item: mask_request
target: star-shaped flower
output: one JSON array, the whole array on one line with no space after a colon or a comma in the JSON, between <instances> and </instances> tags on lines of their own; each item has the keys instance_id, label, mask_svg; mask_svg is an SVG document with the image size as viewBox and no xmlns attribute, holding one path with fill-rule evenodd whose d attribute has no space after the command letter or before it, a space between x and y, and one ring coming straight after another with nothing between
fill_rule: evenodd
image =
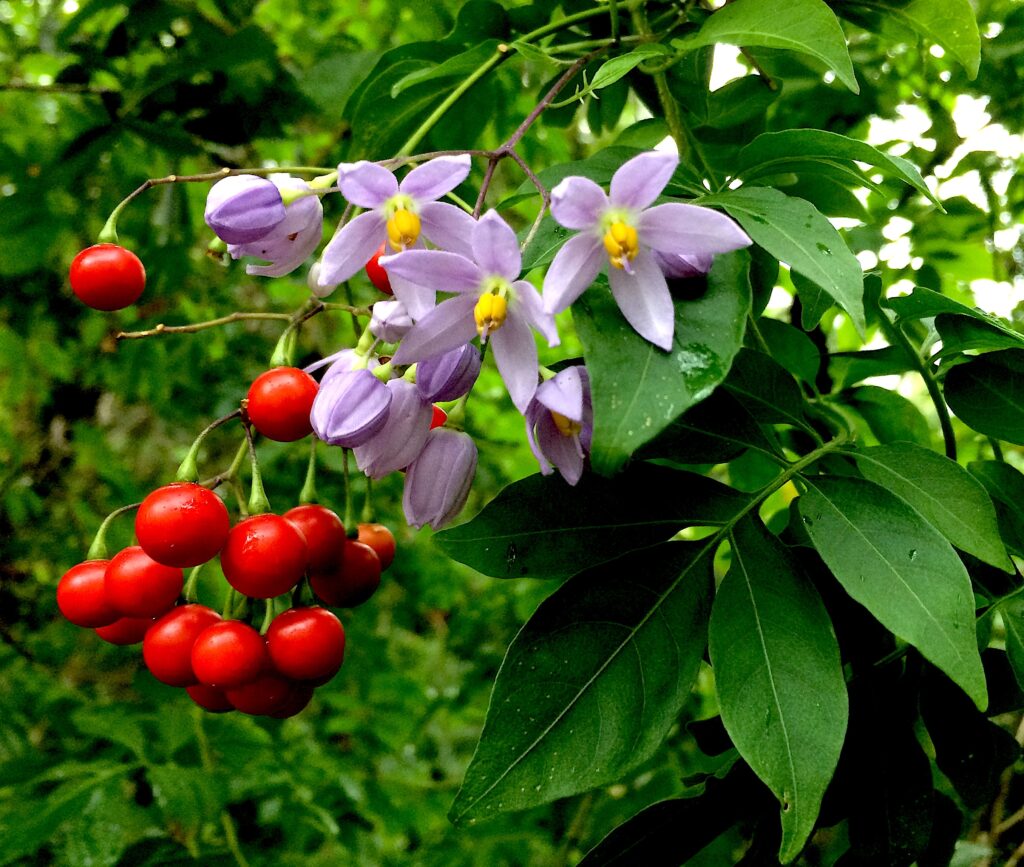
<instances>
[{"instance_id":1,"label":"star-shaped flower","mask_svg":"<svg viewBox=\"0 0 1024 867\"><path fill-rule=\"evenodd\" d=\"M537 387L537 351L532 329L539 330L553 347L559 340L552 315L544 314L539 293L529 282L520 279L521 255L515 233L493 209L475 223L471 236L472 257L444 251L413 250L382 258L380 262L390 276L413 280L433 289L457 293L455 297L444 301L419 320L403 339L393 359L396 365L410 364L461 346L479 335L482 341L491 341L496 362L514 403L521 413L525 411Z\"/></svg>"},{"instance_id":2,"label":"star-shaped flower","mask_svg":"<svg viewBox=\"0 0 1024 867\"><path fill-rule=\"evenodd\" d=\"M320 287L333 287L347 280L361 270L385 241L396 251L411 249L419 243L421 235L439 247L468 253L468 239L474 222L471 216L455 206L436 201L464 181L470 170L469 155L436 157L413 169L399 182L392 172L372 162L341 163L338 167L338 185L343 196L353 205L369 209L346 224L329 243L323 252L318 282ZM399 279L398 283L391 282L395 297L402 301L415 321L434 307L434 291L423 287L420 281Z\"/></svg>"},{"instance_id":3,"label":"star-shaped flower","mask_svg":"<svg viewBox=\"0 0 1024 867\"><path fill-rule=\"evenodd\" d=\"M674 153L652 151L638 155L625 163L613 175L608 196L594 181L576 175L564 179L552 191L551 213L556 221L567 228L581 231L562 246L548 269L543 286L544 310L551 315L562 311L575 301L592 283L606 262L609 266L609 282L614 297L625 318L641 336L665 350L672 348L674 317L672 299L656 254L688 257L692 261L748 246L752 241L729 217L707 208L680 203L668 203L651 207L671 178L679 159Z\"/></svg>"}]
</instances>

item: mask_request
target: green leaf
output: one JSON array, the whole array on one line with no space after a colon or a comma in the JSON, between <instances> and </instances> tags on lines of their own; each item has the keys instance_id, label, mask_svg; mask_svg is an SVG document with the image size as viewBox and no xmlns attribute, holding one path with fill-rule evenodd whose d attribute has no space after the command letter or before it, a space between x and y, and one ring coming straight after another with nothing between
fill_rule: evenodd
<instances>
[{"instance_id":1,"label":"green leaf","mask_svg":"<svg viewBox=\"0 0 1024 867\"><path fill-rule=\"evenodd\" d=\"M653 57L663 57L671 53L666 46L656 43L647 43L640 45L628 53L611 59L602 64L594 76L584 93L602 89L614 83L622 78L644 61Z\"/></svg>"},{"instance_id":2,"label":"green leaf","mask_svg":"<svg viewBox=\"0 0 1024 867\"><path fill-rule=\"evenodd\" d=\"M738 221L754 242L821 288L847 311L860 332L864 333L865 321L863 302L863 274L860 264L836 229L814 206L804 200L788 196L778 190L762 187L745 188L702 197L701 203L719 205Z\"/></svg>"},{"instance_id":3,"label":"green leaf","mask_svg":"<svg viewBox=\"0 0 1024 867\"><path fill-rule=\"evenodd\" d=\"M781 802L783 827L780 860L786 864L798 855L814 828L826 788L836 768L848 721L848 700L836 636L824 605L811 583L796 568L782 544L752 519L743 519L732 532L732 565L717 591L709 627L709 651L723 723L741 755Z\"/></svg>"},{"instance_id":4,"label":"green leaf","mask_svg":"<svg viewBox=\"0 0 1024 867\"><path fill-rule=\"evenodd\" d=\"M613 830L579 862L578 867L634 867L641 864L645 867L677 867L696 855L735 821L738 810L750 800L752 786L747 785L749 774L740 764L724 781L711 777L694 792L686 796L657 802L637 813ZM681 828L687 829L685 834L680 833Z\"/></svg>"},{"instance_id":5,"label":"green leaf","mask_svg":"<svg viewBox=\"0 0 1024 867\"><path fill-rule=\"evenodd\" d=\"M865 163L888 172L909 184L941 208L941 204L930 190L916 167L908 160L887 154L864 142L837 133L813 129L791 129L778 132L763 133L740 151L736 174L749 179L786 170L787 164L797 161L820 160L829 162L840 159Z\"/></svg>"},{"instance_id":6,"label":"green leaf","mask_svg":"<svg viewBox=\"0 0 1024 867\"><path fill-rule=\"evenodd\" d=\"M707 291L696 300L678 300L675 304L674 345L668 353L641 338L621 315L610 293L599 284L588 291L573 305L573 318L584 347L592 388L595 424L590 460L595 471L606 474L616 472L640 446L649 441L686 410L706 397L725 377L741 345L750 304L749 256L743 251L717 256L707 280Z\"/></svg>"},{"instance_id":7,"label":"green leaf","mask_svg":"<svg viewBox=\"0 0 1024 867\"><path fill-rule=\"evenodd\" d=\"M825 315L835 303L832 297L817 284L795 271L791 271L790 277L801 303L801 328L806 331L810 331L818 326Z\"/></svg>"},{"instance_id":8,"label":"green leaf","mask_svg":"<svg viewBox=\"0 0 1024 867\"><path fill-rule=\"evenodd\" d=\"M535 475L506 486L472 521L436 534L434 538L447 555L493 577L565 578L631 550L666 540L687 525L723 525L746 504L746 497L715 480L689 472L646 464L636 464L612 480L586 473L575 488L568 485L558 476Z\"/></svg>"},{"instance_id":9,"label":"green leaf","mask_svg":"<svg viewBox=\"0 0 1024 867\"><path fill-rule=\"evenodd\" d=\"M565 242L573 233L556 222L548 214L542 220L539 228L527 247L523 250L522 259L522 266L524 273L536 268L549 265L559 250ZM525 227L518 237L521 243L527 236L531 227Z\"/></svg>"},{"instance_id":10,"label":"green leaf","mask_svg":"<svg viewBox=\"0 0 1024 867\"><path fill-rule=\"evenodd\" d=\"M745 348L737 355L724 387L746 405L752 416L760 422L771 424L787 424L797 428L808 429L803 410L803 397L799 386L791 374L770 356L756 350Z\"/></svg>"},{"instance_id":11,"label":"green leaf","mask_svg":"<svg viewBox=\"0 0 1024 867\"><path fill-rule=\"evenodd\" d=\"M870 377L891 375L904 373L914 368L914 364L904 348L897 346L889 346L878 349L832 353L829 357L830 372L839 388L846 388Z\"/></svg>"},{"instance_id":12,"label":"green leaf","mask_svg":"<svg viewBox=\"0 0 1024 867\"><path fill-rule=\"evenodd\" d=\"M950 369L946 374L943 385L944 395L950 408L963 423L983 434L1018 444L1024 444L1024 349L1006 349L985 354Z\"/></svg>"},{"instance_id":13,"label":"green leaf","mask_svg":"<svg viewBox=\"0 0 1024 867\"><path fill-rule=\"evenodd\" d=\"M911 506L958 548L1004 571L1013 572L1013 566L1000 539L994 506L984 487L960 465L937 453L909 443L896 443L891 445L857 450L852 453L864 477L895 494Z\"/></svg>"},{"instance_id":14,"label":"green leaf","mask_svg":"<svg viewBox=\"0 0 1024 867\"><path fill-rule=\"evenodd\" d=\"M771 352L772 357L785 369L793 373L808 383L815 383L822 361L821 353L813 341L802 331L784 322L768 318L763 318L758 321L758 327Z\"/></svg>"},{"instance_id":15,"label":"green leaf","mask_svg":"<svg viewBox=\"0 0 1024 867\"><path fill-rule=\"evenodd\" d=\"M567 176L583 176L602 186L608 186L613 175L625 162L643 152L646 148L628 146L613 146L600 151L585 159L550 166L537 173L538 178L549 191ZM537 188L527 179L520 186L518 190L500 202L496 209L503 210L519 202L537 195Z\"/></svg>"},{"instance_id":16,"label":"green leaf","mask_svg":"<svg viewBox=\"0 0 1024 867\"><path fill-rule=\"evenodd\" d=\"M526 60L538 63L549 64L554 63L544 50L533 44L524 42L517 40L510 45Z\"/></svg>"},{"instance_id":17,"label":"green leaf","mask_svg":"<svg viewBox=\"0 0 1024 867\"><path fill-rule=\"evenodd\" d=\"M493 56L499 42L496 38L476 45L464 52L428 68L415 70L404 75L391 86L390 95L393 100L411 86L440 79L453 78L465 78Z\"/></svg>"},{"instance_id":18,"label":"green leaf","mask_svg":"<svg viewBox=\"0 0 1024 867\"><path fill-rule=\"evenodd\" d=\"M480 742L449 815L454 823L481 819L503 811L527 808L616 780L648 758L658 747L686 701L704 651L708 603L712 592L712 544L669 543L630 554L572 578L542 604L511 644L497 676Z\"/></svg>"},{"instance_id":19,"label":"green leaf","mask_svg":"<svg viewBox=\"0 0 1024 867\"><path fill-rule=\"evenodd\" d=\"M1019 597L1015 597L1001 604L998 609L1002 617L1006 635L1006 650L1011 667L1018 682L1024 689L1024 600Z\"/></svg>"},{"instance_id":20,"label":"green leaf","mask_svg":"<svg viewBox=\"0 0 1024 867\"><path fill-rule=\"evenodd\" d=\"M820 0L793 0L773 6L767 15L762 0L735 0L711 14L697 33L673 41L673 46L682 51L690 51L703 46L725 43L743 47L754 46L797 51L817 58L834 71L839 80L855 93L860 92L841 25L830 8Z\"/></svg>"},{"instance_id":21,"label":"green leaf","mask_svg":"<svg viewBox=\"0 0 1024 867\"><path fill-rule=\"evenodd\" d=\"M205 823L217 820L227 801L227 790L223 779L200 768L184 767L173 764L148 766L146 773L152 785L155 798L168 822L179 824L190 830L198 830Z\"/></svg>"},{"instance_id":22,"label":"green leaf","mask_svg":"<svg viewBox=\"0 0 1024 867\"><path fill-rule=\"evenodd\" d=\"M942 348L937 355L941 357L969 352L987 352L1002 349L1024 349L1024 335L1005 327L1000 326L972 317L949 313L939 313L935 318L935 328L942 340Z\"/></svg>"},{"instance_id":23,"label":"green leaf","mask_svg":"<svg viewBox=\"0 0 1024 867\"><path fill-rule=\"evenodd\" d=\"M968 572L948 542L922 517L893 494L868 481L851 478L805 477L809 490L798 499L798 510L807 532L827 565L852 598L866 607L877 620L898 637L911 644L953 680L983 709L987 702L985 678L975 638L973 593Z\"/></svg>"},{"instance_id":24,"label":"green leaf","mask_svg":"<svg viewBox=\"0 0 1024 867\"><path fill-rule=\"evenodd\" d=\"M718 388L709 397L686 412L671 423L659 436L644 446L639 454L646 458L669 458L682 464L720 463L730 461L749 447L774 456L779 451L768 437L746 404L724 388Z\"/></svg>"},{"instance_id":25,"label":"green leaf","mask_svg":"<svg viewBox=\"0 0 1024 867\"><path fill-rule=\"evenodd\" d=\"M931 289L915 286L910 294L882 299L882 303L894 311L901 320L910 320L933 317L941 313L952 313L971 317L998 327L1006 328L998 319L977 309L970 307Z\"/></svg>"},{"instance_id":26,"label":"green leaf","mask_svg":"<svg viewBox=\"0 0 1024 867\"><path fill-rule=\"evenodd\" d=\"M880 442L912 441L926 448L931 445L931 428L927 420L913 402L896 392L877 386L859 386L848 393L848 404L861 415Z\"/></svg>"},{"instance_id":27,"label":"green leaf","mask_svg":"<svg viewBox=\"0 0 1024 867\"><path fill-rule=\"evenodd\" d=\"M1014 467L1002 461L976 461L968 464L968 469L984 486L995 503L997 517L1002 538L1006 545L1019 556L1024 556L1024 475Z\"/></svg>"},{"instance_id":28,"label":"green leaf","mask_svg":"<svg viewBox=\"0 0 1024 867\"><path fill-rule=\"evenodd\" d=\"M968 0L887 0L851 0L850 4L877 11L884 15L891 16L899 22L950 51L967 72L972 80L977 77L980 63L981 42L974 9Z\"/></svg>"}]
</instances>

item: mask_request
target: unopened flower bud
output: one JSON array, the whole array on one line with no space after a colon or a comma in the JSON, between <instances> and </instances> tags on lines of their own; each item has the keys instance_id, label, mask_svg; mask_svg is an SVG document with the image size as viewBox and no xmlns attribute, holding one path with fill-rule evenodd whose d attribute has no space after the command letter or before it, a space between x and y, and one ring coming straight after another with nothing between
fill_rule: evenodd
<instances>
[{"instance_id":1,"label":"unopened flower bud","mask_svg":"<svg viewBox=\"0 0 1024 867\"><path fill-rule=\"evenodd\" d=\"M310 419L315 435L326 443L352 448L363 445L380 432L387 422L392 396L391 391L367 369L361 368L342 372L329 378L325 377L322 381L311 411Z\"/></svg>"},{"instance_id":2,"label":"unopened flower bud","mask_svg":"<svg viewBox=\"0 0 1024 867\"><path fill-rule=\"evenodd\" d=\"M375 302L373 306L370 328L373 335L388 343L397 343L413 326L413 322L403 303L397 300Z\"/></svg>"},{"instance_id":3,"label":"unopened flower bud","mask_svg":"<svg viewBox=\"0 0 1024 867\"><path fill-rule=\"evenodd\" d=\"M473 344L465 344L457 348L426 359L418 363L416 369L416 385L423 397L429 402L443 402L457 399L467 393L473 387L480 372L481 362L479 350Z\"/></svg>"},{"instance_id":4,"label":"unopened flower bud","mask_svg":"<svg viewBox=\"0 0 1024 867\"><path fill-rule=\"evenodd\" d=\"M386 424L378 434L354 451L357 464L364 473L374 479L380 479L390 473L407 467L418 457L426 442L433 415L433 406L423 399L413 384L401 379L387 381L386 386L392 396Z\"/></svg>"},{"instance_id":5,"label":"unopened flower bud","mask_svg":"<svg viewBox=\"0 0 1024 867\"><path fill-rule=\"evenodd\" d=\"M407 521L411 526L420 527L428 523L435 531L451 522L463 508L468 497L477 464L477 449L471 437L464 432L442 427L430 431L425 445L419 456L407 469L403 499L403 508Z\"/></svg>"},{"instance_id":6,"label":"unopened flower bud","mask_svg":"<svg viewBox=\"0 0 1024 867\"><path fill-rule=\"evenodd\" d=\"M247 244L263 238L285 220L286 212L279 189L271 180L253 175L243 174L226 177L214 184L208 195L205 213L205 220L212 230L225 242L231 244Z\"/></svg>"}]
</instances>

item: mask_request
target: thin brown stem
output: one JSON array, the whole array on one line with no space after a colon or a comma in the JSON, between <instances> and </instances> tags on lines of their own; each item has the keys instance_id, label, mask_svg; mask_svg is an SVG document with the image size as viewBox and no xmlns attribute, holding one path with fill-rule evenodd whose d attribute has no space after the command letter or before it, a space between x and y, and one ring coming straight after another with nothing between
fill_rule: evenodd
<instances>
[{"instance_id":1,"label":"thin brown stem","mask_svg":"<svg viewBox=\"0 0 1024 867\"><path fill-rule=\"evenodd\" d=\"M129 332L120 332L115 335L116 340L139 339L165 334L186 333L192 333L219 326L241 321L254 320L268 320L291 321L293 314L264 312L235 312L225 316L202 322L176 326L168 326L161 323L148 330Z\"/></svg>"}]
</instances>

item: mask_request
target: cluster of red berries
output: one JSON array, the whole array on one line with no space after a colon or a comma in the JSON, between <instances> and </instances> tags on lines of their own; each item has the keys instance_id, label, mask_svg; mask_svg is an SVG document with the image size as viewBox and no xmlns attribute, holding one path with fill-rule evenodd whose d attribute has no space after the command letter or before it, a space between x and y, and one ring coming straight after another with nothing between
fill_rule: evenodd
<instances>
[{"instance_id":1,"label":"cluster of red berries","mask_svg":"<svg viewBox=\"0 0 1024 867\"><path fill-rule=\"evenodd\" d=\"M318 598L330 606L353 607L369 599L380 584L381 572L393 562L396 542L388 529L380 524L360 524L357 538L349 538L340 518L331 509L315 504L299 505L283 515L263 514L246 517L232 527L226 507L215 493L197 484L186 482L164 486L149 494L140 506L134 523L138 542L107 560L88 560L73 567L60 579L56 597L61 612L73 624L94 629L101 639L119 645L142 643L145 665L160 682L186 688L193 701L212 712L239 710L245 713L287 718L304 709L316 687L327 682L340 670L346 639L342 624L333 613L319 606L289 608L272 619L264 636L246 622L226 619L202 605L179 601L184 583L183 568L202 564L219 555L224 575L232 588L252 599L271 599L293 591L305 577Z\"/></svg>"}]
</instances>

